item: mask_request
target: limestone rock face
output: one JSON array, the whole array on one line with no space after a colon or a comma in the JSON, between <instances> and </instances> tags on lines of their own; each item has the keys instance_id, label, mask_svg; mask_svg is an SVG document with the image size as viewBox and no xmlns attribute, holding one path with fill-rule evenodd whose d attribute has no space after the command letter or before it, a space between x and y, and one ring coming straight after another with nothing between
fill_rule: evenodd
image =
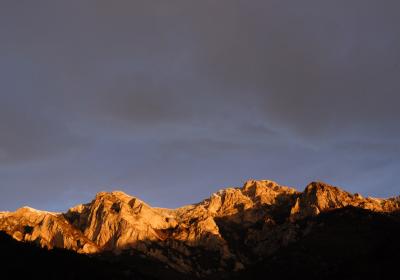
<instances>
[{"instance_id":1,"label":"limestone rock face","mask_svg":"<svg viewBox=\"0 0 400 280\"><path fill-rule=\"evenodd\" d=\"M341 189L321 182L311 182L296 200L295 204L291 210L291 216L296 219L319 214L320 212L350 206L366 209L379 212L390 212L399 209L399 200L394 198L387 199L365 198L358 194L352 194Z\"/></svg>"},{"instance_id":2,"label":"limestone rock face","mask_svg":"<svg viewBox=\"0 0 400 280\"><path fill-rule=\"evenodd\" d=\"M381 212L388 212L400 209L400 198L384 199L364 198L357 194L352 194L333 186L319 182L310 183L304 191L300 192L293 188L282 186L270 180L249 180L241 187L227 188L219 191L199 203L175 209L165 209L152 207L139 199L119 191L98 193L90 203L78 205L70 209L65 213L54 213L36 210L25 206L15 212L0 212L0 229L20 241L35 242L39 245L50 249L55 247L68 249L87 254L109 251L117 254L125 252L139 252L151 258L155 258L178 271L194 273L199 276L203 276L224 271L240 270L261 256L272 254L277 250L304 235L311 228L304 229L299 226L300 221L323 212L343 207L350 206Z\"/></svg>"},{"instance_id":3,"label":"limestone rock face","mask_svg":"<svg viewBox=\"0 0 400 280\"><path fill-rule=\"evenodd\" d=\"M35 242L41 246L51 249L55 247L68 249L76 251L80 253L95 253L99 251L98 246L82 234L79 230L74 227L64 218L62 214L40 211L27 207L23 207L12 213L4 213L0 214L0 230L4 231L20 241L24 241Z\"/></svg>"},{"instance_id":4,"label":"limestone rock face","mask_svg":"<svg viewBox=\"0 0 400 280\"><path fill-rule=\"evenodd\" d=\"M167 212L153 208L142 201L138 199L121 192L115 192L107 193L103 192L98 194L91 203L80 205L70 209L64 216L72 225L80 230L86 237L94 242L103 250L123 249L135 246L136 242L142 240L159 240L163 238L157 232L161 230L175 227L177 223L174 217Z\"/></svg>"}]
</instances>

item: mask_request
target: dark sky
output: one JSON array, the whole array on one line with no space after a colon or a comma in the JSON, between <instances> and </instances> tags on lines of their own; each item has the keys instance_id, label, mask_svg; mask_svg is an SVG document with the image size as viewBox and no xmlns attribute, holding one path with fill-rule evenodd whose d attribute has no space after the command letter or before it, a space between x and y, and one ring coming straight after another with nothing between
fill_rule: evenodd
<instances>
[{"instance_id":1,"label":"dark sky","mask_svg":"<svg viewBox=\"0 0 400 280\"><path fill-rule=\"evenodd\" d=\"M98 191L119 189L136 196L155 206L174 207L198 201L226 186L240 186L246 179L270 179L302 190L309 181L320 180L366 195L385 197L400 194L399 174L400 168L400 0L383 0L287 1L283 0L119 1L5 1L0 2L0 210L12 210L27 204L37 208L59 211L79 203L90 201Z\"/></svg>"}]
</instances>

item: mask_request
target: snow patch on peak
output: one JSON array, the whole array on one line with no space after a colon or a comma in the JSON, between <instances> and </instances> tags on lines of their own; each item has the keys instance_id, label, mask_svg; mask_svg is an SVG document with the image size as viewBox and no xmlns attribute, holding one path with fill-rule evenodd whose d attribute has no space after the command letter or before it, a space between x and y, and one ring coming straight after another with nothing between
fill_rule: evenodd
<instances>
[{"instance_id":1,"label":"snow patch on peak","mask_svg":"<svg viewBox=\"0 0 400 280\"><path fill-rule=\"evenodd\" d=\"M40 214L48 214L55 215L60 213L46 211L40 210L38 210L29 206L24 206L20 208L15 212L26 212L26 211L35 213Z\"/></svg>"}]
</instances>

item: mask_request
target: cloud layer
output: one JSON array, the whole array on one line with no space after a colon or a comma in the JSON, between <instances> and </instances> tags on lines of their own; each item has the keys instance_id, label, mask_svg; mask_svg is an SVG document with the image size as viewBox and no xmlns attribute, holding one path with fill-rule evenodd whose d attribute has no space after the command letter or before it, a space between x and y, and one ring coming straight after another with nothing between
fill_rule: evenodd
<instances>
[{"instance_id":1,"label":"cloud layer","mask_svg":"<svg viewBox=\"0 0 400 280\"><path fill-rule=\"evenodd\" d=\"M102 190L121 189L159 206L173 207L199 200L222 187L239 184L249 178L267 178L302 189L309 180L324 180L367 195L384 196L397 195L400 191L396 172L400 164L400 132L398 128L400 95L400 45L399 1L341 0L329 3L315 0L297 1L172 1L77 1L3 2L0 6L0 152L0 205L2 209L14 209L24 204L56 210L63 210L76 203L91 199L95 192Z\"/></svg>"}]
</instances>

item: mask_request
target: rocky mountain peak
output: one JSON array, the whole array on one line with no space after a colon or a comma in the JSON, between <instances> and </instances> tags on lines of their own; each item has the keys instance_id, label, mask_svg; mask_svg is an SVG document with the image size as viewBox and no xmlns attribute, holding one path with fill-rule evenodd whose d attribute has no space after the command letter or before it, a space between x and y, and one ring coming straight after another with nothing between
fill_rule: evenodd
<instances>
[{"instance_id":1,"label":"rocky mountain peak","mask_svg":"<svg viewBox=\"0 0 400 280\"><path fill-rule=\"evenodd\" d=\"M245 182L242 188L243 191L248 191L249 189L253 189L259 187L269 188L280 187L275 181L269 180L258 180L250 179Z\"/></svg>"},{"instance_id":2,"label":"rocky mountain peak","mask_svg":"<svg viewBox=\"0 0 400 280\"><path fill-rule=\"evenodd\" d=\"M317 215L323 212L350 206L380 212L388 212L400 209L400 199L387 199L364 198L357 194L352 194L334 186L320 182L312 182L301 192L269 180L248 180L240 187L233 187L220 190L201 202L175 209L166 209L152 207L141 200L121 191L99 192L91 202L70 208L66 213L54 213L36 210L29 207L23 207L14 212L0 212L0 230L4 231L18 240L35 242L43 247L51 248L58 247L72 250L82 253L92 253L108 251L117 253L128 250L132 250L156 259L181 272L195 272L202 276L222 270L239 270L262 255L271 254L279 248L288 244L302 234L298 226L298 222L308 217Z\"/></svg>"},{"instance_id":3,"label":"rocky mountain peak","mask_svg":"<svg viewBox=\"0 0 400 280\"><path fill-rule=\"evenodd\" d=\"M268 180L248 180L242 188L242 192L246 195L251 198L254 203L258 205L274 205L283 203L290 204L291 199L299 192L295 189L290 187L280 185L274 181Z\"/></svg>"},{"instance_id":4,"label":"rocky mountain peak","mask_svg":"<svg viewBox=\"0 0 400 280\"><path fill-rule=\"evenodd\" d=\"M398 201L391 199L364 198L360 195L350 193L340 188L321 182L313 182L308 184L303 193L300 194L291 210L291 218L303 218L311 215L317 215L321 212L345 207L349 206L371 210L379 212L386 212L393 211L399 207L400 205Z\"/></svg>"},{"instance_id":5,"label":"rocky mountain peak","mask_svg":"<svg viewBox=\"0 0 400 280\"><path fill-rule=\"evenodd\" d=\"M142 201L121 191L115 191L111 192L99 192L91 203L76 206L70 209L65 215L71 224L80 229L84 235L94 242L104 250L110 250L123 248L133 246L139 241L144 240L156 240L158 236L155 230L163 229L175 226L176 222L170 215L166 215L160 211L151 207Z\"/></svg>"},{"instance_id":6,"label":"rocky mountain peak","mask_svg":"<svg viewBox=\"0 0 400 280\"><path fill-rule=\"evenodd\" d=\"M107 192L101 192L97 193L94 199L94 201L97 200L108 200L129 202L131 200L136 198L130 195L129 195L122 191L116 190L117 191Z\"/></svg>"}]
</instances>

